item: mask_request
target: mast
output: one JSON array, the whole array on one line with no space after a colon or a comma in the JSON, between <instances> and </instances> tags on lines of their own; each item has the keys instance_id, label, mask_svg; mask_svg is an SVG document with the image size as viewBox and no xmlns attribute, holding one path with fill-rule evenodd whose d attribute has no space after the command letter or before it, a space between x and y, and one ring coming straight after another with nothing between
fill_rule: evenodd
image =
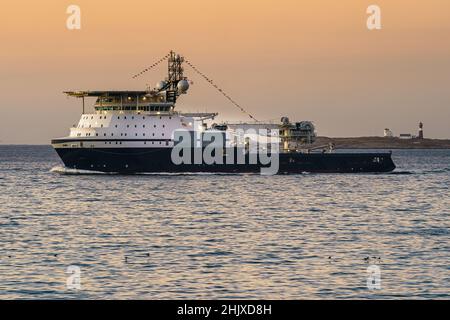
<instances>
[{"instance_id":1,"label":"mast","mask_svg":"<svg viewBox=\"0 0 450 320\"><path fill-rule=\"evenodd\" d=\"M183 74L184 69L183 69L182 65L184 61L184 57L181 56L173 51L170 51L168 59L168 77L166 78L167 84L165 88L166 92L166 101L169 102L175 103L178 96L186 92L189 87L189 83L186 78Z\"/></svg>"}]
</instances>

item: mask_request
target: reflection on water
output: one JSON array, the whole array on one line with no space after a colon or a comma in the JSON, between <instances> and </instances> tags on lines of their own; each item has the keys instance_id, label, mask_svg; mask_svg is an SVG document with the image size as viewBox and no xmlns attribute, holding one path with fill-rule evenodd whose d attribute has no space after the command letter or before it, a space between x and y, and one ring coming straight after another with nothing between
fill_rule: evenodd
<instances>
[{"instance_id":1,"label":"reflection on water","mask_svg":"<svg viewBox=\"0 0 450 320\"><path fill-rule=\"evenodd\" d=\"M69 175L50 171L61 164L51 148L46 146L0 146L0 298L126 298L149 299L174 298L270 298L274 299L331 298L399 298L403 297L448 298L450 290L450 233L449 210L450 151L393 151L398 174L309 174L284 176L234 175L141 175L129 176L107 175ZM80 266L82 291L71 291L66 288L66 268L71 265ZM372 263L381 267L381 290L370 290L366 288L367 268Z\"/></svg>"}]
</instances>

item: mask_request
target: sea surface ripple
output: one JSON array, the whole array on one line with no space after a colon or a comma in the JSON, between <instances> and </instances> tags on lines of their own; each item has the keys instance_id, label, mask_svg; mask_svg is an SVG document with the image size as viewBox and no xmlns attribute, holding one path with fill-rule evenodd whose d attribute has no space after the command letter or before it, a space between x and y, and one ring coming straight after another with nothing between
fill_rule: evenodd
<instances>
[{"instance_id":1,"label":"sea surface ripple","mask_svg":"<svg viewBox=\"0 0 450 320\"><path fill-rule=\"evenodd\" d=\"M104 175L68 174L61 169L61 162L50 146L0 146L0 299L7 299L257 299L384 298L450 298L450 202L449 198L450 150L400 150L392 152L397 168L392 174L306 174L281 176L235 175ZM72 264L81 269L81 290L71 290L66 287L67 269ZM368 265L376 264L381 269L381 290L367 289Z\"/></svg>"}]
</instances>

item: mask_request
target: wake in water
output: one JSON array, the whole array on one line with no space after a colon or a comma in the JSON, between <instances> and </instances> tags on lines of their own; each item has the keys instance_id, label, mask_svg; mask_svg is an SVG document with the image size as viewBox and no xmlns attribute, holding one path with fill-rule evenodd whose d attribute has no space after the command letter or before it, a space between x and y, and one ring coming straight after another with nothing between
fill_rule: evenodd
<instances>
[{"instance_id":1,"label":"wake in water","mask_svg":"<svg viewBox=\"0 0 450 320\"><path fill-rule=\"evenodd\" d=\"M110 173L97 171L85 170L75 169L69 168L62 166L57 166L50 169L50 172L65 175L93 175L116 174L114 173Z\"/></svg>"},{"instance_id":2,"label":"wake in water","mask_svg":"<svg viewBox=\"0 0 450 320\"><path fill-rule=\"evenodd\" d=\"M143 172L141 173L137 172L135 173L130 173L125 175L139 175L162 176L170 176L203 175L225 175L229 176L238 175L255 175L258 173L235 173L213 172L154 172ZM63 166L57 166L50 169L50 172L65 175L121 175L121 173L113 172L105 172L90 170L85 170L68 168Z\"/></svg>"},{"instance_id":3,"label":"wake in water","mask_svg":"<svg viewBox=\"0 0 450 320\"><path fill-rule=\"evenodd\" d=\"M399 175L420 174L435 174L446 173L450 172L450 168L439 168L441 169L422 170L401 171L394 171L387 174L395 175Z\"/></svg>"},{"instance_id":4,"label":"wake in water","mask_svg":"<svg viewBox=\"0 0 450 320\"><path fill-rule=\"evenodd\" d=\"M387 174L396 175L404 175L415 174L414 172L408 171L394 171Z\"/></svg>"}]
</instances>

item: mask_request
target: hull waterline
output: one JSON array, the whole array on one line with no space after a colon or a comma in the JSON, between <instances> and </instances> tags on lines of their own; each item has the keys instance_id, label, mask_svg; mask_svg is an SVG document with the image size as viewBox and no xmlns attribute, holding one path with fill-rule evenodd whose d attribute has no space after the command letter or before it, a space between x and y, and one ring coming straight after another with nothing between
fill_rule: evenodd
<instances>
[{"instance_id":1,"label":"hull waterline","mask_svg":"<svg viewBox=\"0 0 450 320\"><path fill-rule=\"evenodd\" d=\"M74 169L126 174L141 173L184 173L199 172L222 173L260 173L262 167L269 167L258 164L249 164L248 156L244 164L174 164L171 159L172 148L54 148L67 168ZM372 173L393 171L395 167L390 153L286 153L280 153L278 174L287 174L308 172L315 173L350 173L367 172Z\"/></svg>"}]
</instances>

